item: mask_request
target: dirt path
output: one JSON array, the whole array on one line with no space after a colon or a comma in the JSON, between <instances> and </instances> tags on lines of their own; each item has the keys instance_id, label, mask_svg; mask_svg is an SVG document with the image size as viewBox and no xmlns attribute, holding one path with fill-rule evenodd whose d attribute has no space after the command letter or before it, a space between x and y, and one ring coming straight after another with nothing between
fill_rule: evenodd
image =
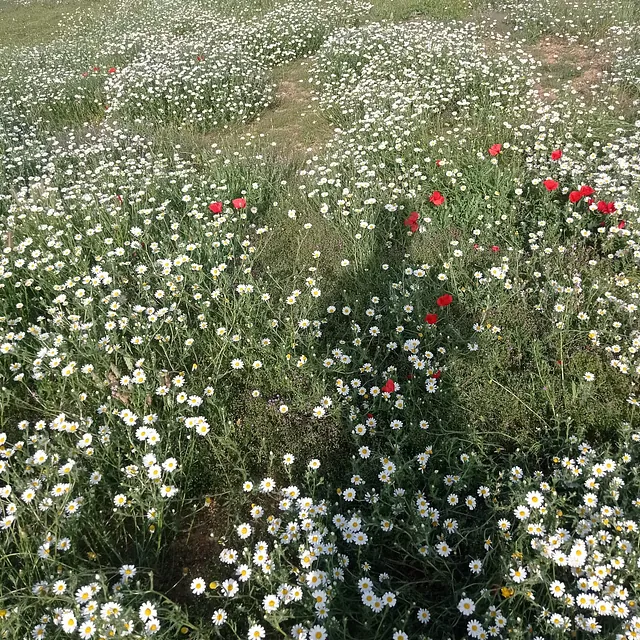
<instances>
[{"instance_id":1,"label":"dirt path","mask_svg":"<svg viewBox=\"0 0 640 640\"><path fill-rule=\"evenodd\" d=\"M274 81L276 85L276 98L274 104L248 125L230 126L221 138L219 131L215 133L215 141L224 146L230 143L235 144L239 141L246 143L260 140L264 143L272 145L286 158L298 158L307 152L319 149L332 135L332 128L330 124L319 111L313 99L313 93L308 83L311 60L306 57L274 69Z\"/></svg>"}]
</instances>

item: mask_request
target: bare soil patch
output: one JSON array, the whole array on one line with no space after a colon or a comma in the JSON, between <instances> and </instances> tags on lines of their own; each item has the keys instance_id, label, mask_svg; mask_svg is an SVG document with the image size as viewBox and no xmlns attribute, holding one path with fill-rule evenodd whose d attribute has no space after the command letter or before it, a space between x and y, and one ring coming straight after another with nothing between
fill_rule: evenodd
<instances>
[{"instance_id":1,"label":"bare soil patch","mask_svg":"<svg viewBox=\"0 0 640 640\"><path fill-rule=\"evenodd\" d=\"M180 603L192 600L192 595L190 591L190 583L194 578L211 575L211 563L219 554L222 548L219 542L220 536L227 530L227 516L215 502L211 501L206 507L195 513L190 526L171 543L165 553L164 563L155 571L160 591L164 593L173 600Z\"/></svg>"},{"instance_id":2,"label":"bare soil patch","mask_svg":"<svg viewBox=\"0 0 640 640\"><path fill-rule=\"evenodd\" d=\"M556 100L560 92L575 91L586 97L590 95L598 86L611 63L605 54L587 45L571 43L556 37L547 37L529 48L529 52L542 63L541 71L542 75L542 81L536 88L541 98L546 101L551 102Z\"/></svg>"}]
</instances>

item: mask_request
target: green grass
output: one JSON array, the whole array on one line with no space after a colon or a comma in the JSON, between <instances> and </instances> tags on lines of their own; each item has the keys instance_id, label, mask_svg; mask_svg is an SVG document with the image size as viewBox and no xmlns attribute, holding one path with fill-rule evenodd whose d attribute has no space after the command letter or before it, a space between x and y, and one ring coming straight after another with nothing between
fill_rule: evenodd
<instances>
[{"instance_id":1,"label":"green grass","mask_svg":"<svg viewBox=\"0 0 640 640\"><path fill-rule=\"evenodd\" d=\"M459 19L467 18L471 13L475 5L475 0L372 0L373 9L372 18L376 20L383 20L400 21L421 18L440 20Z\"/></svg>"},{"instance_id":2,"label":"green grass","mask_svg":"<svg viewBox=\"0 0 640 640\"><path fill-rule=\"evenodd\" d=\"M71 13L80 11L84 16L99 15L108 7L108 3L103 0L66 0L62 2L46 1L34 2L24 5L11 2L7 0L0 5L0 46L30 46L49 42L60 36Z\"/></svg>"}]
</instances>

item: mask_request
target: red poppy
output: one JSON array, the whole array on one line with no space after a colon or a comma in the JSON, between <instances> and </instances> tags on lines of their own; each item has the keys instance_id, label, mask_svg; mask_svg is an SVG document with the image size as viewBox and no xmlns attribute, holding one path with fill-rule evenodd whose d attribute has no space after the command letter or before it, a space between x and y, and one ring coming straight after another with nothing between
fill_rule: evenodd
<instances>
[{"instance_id":1,"label":"red poppy","mask_svg":"<svg viewBox=\"0 0 640 640\"><path fill-rule=\"evenodd\" d=\"M545 187L548 191L552 191L556 190L559 186L558 182L552 179L548 179L543 182L543 183Z\"/></svg>"},{"instance_id":2,"label":"red poppy","mask_svg":"<svg viewBox=\"0 0 640 640\"><path fill-rule=\"evenodd\" d=\"M476 243L473 246L473 247L475 250L479 250L480 249L480 245Z\"/></svg>"},{"instance_id":3,"label":"red poppy","mask_svg":"<svg viewBox=\"0 0 640 640\"><path fill-rule=\"evenodd\" d=\"M417 222L419 218L419 213L414 211L404 220L404 225L410 227L411 232L415 233L418 230L419 226Z\"/></svg>"},{"instance_id":4,"label":"red poppy","mask_svg":"<svg viewBox=\"0 0 640 640\"><path fill-rule=\"evenodd\" d=\"M242 209L246 207L246 200L243 198L236 198L231 201L231 203L235 209Z\"/></svg>"},{"instance_id":5,"label":"red poppy","mask_svg":"<svg viewBox=\"0 0 640 640\"><path fill-rule=\"evenodd\" d=\"M439 369L438 371L434 373L431 377L437 380L440 379L441 375L441 371Z\"/></svg>"},{"instance_id":6,"label":"red poppy","mask_svg":"<svg viewBox=\"0 0 640 640\"><path fill-rule=\"evenodd\" d=\"M197 59L198 62L200 62L204 60L203 56L198 55L196 59Z\"/></svg>"},{"instance_id":7,"label":"red poppy","mask_svg":"<svg viewBox=\"0 0 640 640\"><path fill-rule=\"evenodd\" d=\"M393 380L389 379L382 388L381 387L382 392L388 393L392 393L395 389L395 384Z\"/></svg>"},{"instance_id":8,"label":"red poppy","mask_svg":"<svg viewBox=\"0 0 640 640\"><path fill-rule=\"evenodd\" d=\"M620 229L624 229L626 226L626 222L623 220L621 220L618 224L618 228Z\"/></svg>"},{"instance_id":9,"label":"red poppy","mask_svg":"<svg viewBox=\"0 0 640 640\"><path fill-rule=\"evenodd\" d=\"M435 164L436 164L437 167L441 166L442 162L442 160L438 159Z\"/></svg>"},{"instance_id":10,"label":"red poppy","mask_svg":"<svg viewBox=\"0 0 640 640\"><path fill-rule=\"evenodd\" d=\"M574 203L578 203L582 199L582 195L580 191L577 191L573 190L575 191L570 192L569 197L570 202L576 204Z\"/></svg>"},{"instance_id":11,"label":"red poppy","mask_svg":"<svg viewBox=\"0 0 640 640\"><path fill-rule=\"evenodd\" d=\"M407 380L412 380L414 376L412 375L414 374L407 374Z\"/></svg>"},{"instance_id":12,"label":"red poppy","mask_svg":"<svg viewBox=\"0 0 640 640\"><path fill-rule=\"evenodd\" d=\"M494 244L491 248L491 251L495 253L499 252L500 250L499 246L495 245Z\"/></svg>"},{"instance_id":13,"label":"red poppy","mask_svg":"<svg viewBox=\"0 0 640 640\"><path fill-rule=\"evenodd\" d=\"M595 191L591 186L587 185L583 185L580 189L580 193L583 197L587 197L590 196L595 193Z\"/></svg>"},{"instance_id":14,"label":"red poppy","mask_svg":"<svg viewBox=\"0 0 640 640\"><path fill-rule=\"evenodd\" d=\"M111 74L116 72L116 68L114 67L112 67L108 69L108 73L110 73Z\"/></svg>"},{"instance_id":15,"label":"red poppy","mask_svg":"<svg viewBox=\"0 0 640 640\"><path fill-rule=\"evenodd\" d=\"M425 317L425 322L430 325L436 324L438 320L438 318L437 314L433 313L427 313Z\"/></svg>"},{"instance_id":16,"label":"red poppy","mask_svg":"<svg viewBox=\"0 0 640 640\"><path fill-rule=\"evenodd\" d=\"M562 157L563 153L561 149L557 149L551 152L551 159L555 161L559 160Z\"/></svg>"},{"instance_id":17,"label":"red poppy","mask_svg":"<svg viewBox=\"0 0 640 640\"><path fill-rule=\"evenodd\" d=\"M373 415L372 413L368 413L367 416L367 418L371 419L372 417L373 419Z\"/></svg>"},{"instance_id":18,"label":"red poppy","mask_svg":"<svg viewBox=\"0 0 640 640\"><path fill-rule=\"evenodd\" d=\"M94 72L97 72L101 69L97 66L94 66L93 69Z\"/></svg>"},{"instance_id":19,"label":"red poppy","mask_svg":"<svg viewBox=\"0 0 640 640\"><path fill-rule=\"evenodd\" d=\"M433 205L438 206L442 205L445 201L445 199L443 195L438 191L434 191L431 195L429 200Z\"/></svg>"},{"instance_id":20,"label":"red poppy","mask_svg":"<svg viewBox=\"0 0 640 640\"><path fill-rule=\"evenodd\" d=\"M444 294L438 298L436 302L439 307L445 307L451 304L453 300L453 297L449 294Z\"/></svg>"},{"instance_id":21,"label":"red poppy","mask_svg":"<svg viewBox=\"0 0 640 640\"><path fill-rule=\"evenodd\" d=\"M218 214L222 212L223 208L223 203L220 201L216 201L218 202L213 202L208 205L209 210L214 214Z\"/></svg>"},{"instance_id":22,"label":"red poppy","mask_svg":"<svg viewBox=\"0 0 640 640\"><path fill-rule=\"evenodd\" d=\"M86 77L88 76L88 72L83 72L82 75L82 77Z\"/></svg>"},{"instance_id":23,"label":"red poppy","mask_svg":"<svg viewBox=\"0 0 640 640\"><path fill-rule=\"evenodd\" d=\"M490 155L495 157L496 156L501 152L502 146L501 144L495 144L490 147L488 151Z\"/></svg>"},{"instance_id":24,"label":"red poppy","mask_svg":"<svg viewBox=\"0 0 640 640\"><path fill-rule=\"evenodd\" d=\"M598 211L605 215L614 213L616 211L615 202L610 202L608 203L604 201L599 201L597 204Z\"/></svg>"}]
</instances>

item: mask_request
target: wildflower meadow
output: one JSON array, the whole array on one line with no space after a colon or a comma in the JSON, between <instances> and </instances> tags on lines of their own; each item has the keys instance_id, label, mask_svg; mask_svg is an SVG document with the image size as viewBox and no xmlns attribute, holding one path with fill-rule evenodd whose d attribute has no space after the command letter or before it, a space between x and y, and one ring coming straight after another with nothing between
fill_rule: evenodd
<instances>
[{"instance_id":1,"label":"wildflower meadow","mask_svg":"<svg viewBox=\"0 0 640 640\"><path fill-rule=\"evenodd\" d=\"M0 639L50 639L407 640L640 638L640 5L634 0L0 0Z\"/></svg>"}]
</instances>

